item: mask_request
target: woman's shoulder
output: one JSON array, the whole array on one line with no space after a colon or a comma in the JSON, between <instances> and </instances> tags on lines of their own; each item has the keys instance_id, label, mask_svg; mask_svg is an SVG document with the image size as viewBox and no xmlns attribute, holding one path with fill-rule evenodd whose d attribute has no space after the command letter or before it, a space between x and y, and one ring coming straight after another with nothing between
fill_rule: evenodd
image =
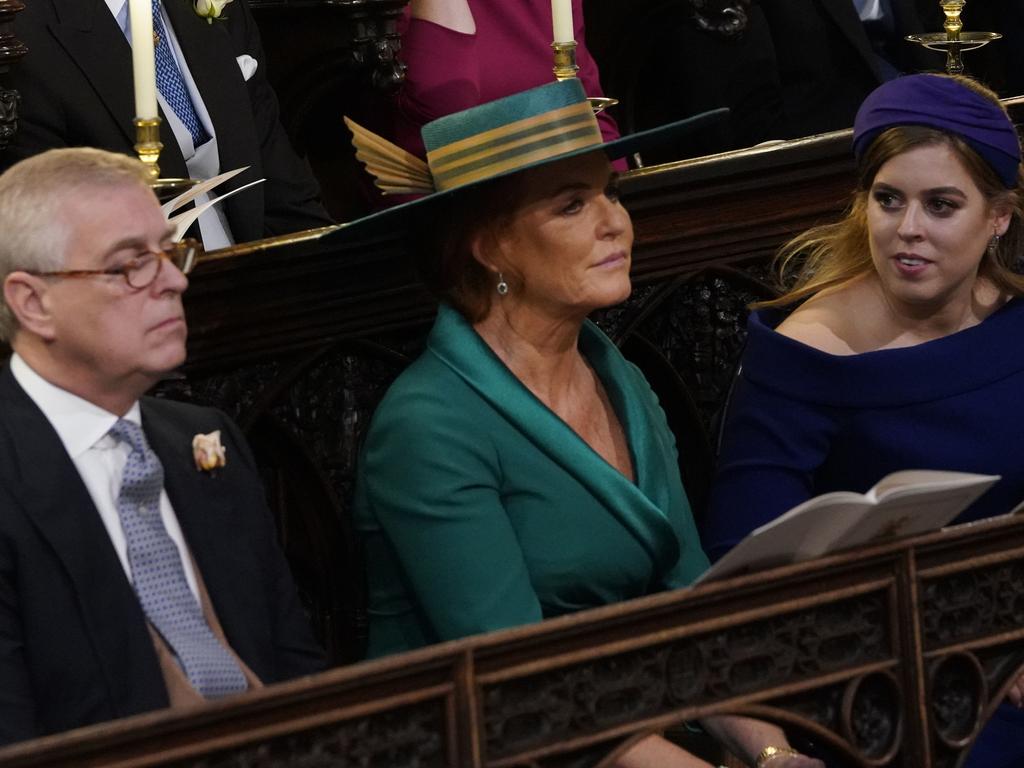
<instances>
[{"instance_id":1,"label":"woman's shoulder","mask_svg":"<svg viewBox=\"0 0 1024 768\"><path fill-rule=\"evenodd\" d=\"M895 405L926 402L981 390L1004 378L1024 375L1024 346L1017 343L1024 320L1024 297L1008 301L975 326L932 340L906 346L882 348L876 343L877 327L884 313L869 305L848 304L839 293L811 300L776 325L777 315L763 309L753 315L748 325L750 331L742 362L742 378L753 385L797 400L842 407L891 407Z\"/></svg>"},{"instance_id":2,"label":"woman's shoulder","mask_svg":"<svg viewBox=\"0 0 1024 768\"><path fill-rule=\"evenodd\" d=\"M411 363L393 380L375 410L375 417L382 413L391 414L401 419L416 413L430 413L454 410L454 402L465 402L465 381L428 349Z\"/></svg>"},{"instance_id":3,"label":"woman's shoulder","mask_svg":"<svg viewBox=\"0 0 1024 768\"><path fill-rule=\"evenodd\" d=\"M863 350L858 348L861 334L855 319L864 316L869 309L866 305L868 301L859 286L855 284L818 294L801 305L775 327L776 333L827 354L841 356L856 354Z\"/></svg>"},{"instance_id":4,"label":"woman's shoulder","mask_svg":"<svg viewBox=\"0 0 1024 768\"><path fill-rule=\"evenodd\" d=\"M951 334L927 341L903 343L894 334L897 329L888 318L890 311L876 284L868 280L856 280L841 286L821 293L806 301L774 328L776 333L820 352L835 356L851 356L880 351L894 352L928 343L928 349L934 352L958 346L961 335L967 331L972 338L1004 335L1009 327L1015 334L1019 333L1020 317L1024 299L1008 295L993 286L978 295L978 305L982 307L977 324Z\"/></svg>"},{"instance_id":5,"label":"woman's shoulder","mask_svg":"<svg viewBox=\"0 0 1024 768\"><path fill-rule=\"evenodd\" d=\"M454 424L470 426L484 418L491 411L479 389L501 379L503 370L490 351L462 315L449 306L442 303L423 352L395 378L377 407L373 417L373 431L387 425L401 432L414 423L421 429L448 429Z\"/></svg>"}]
</instances>

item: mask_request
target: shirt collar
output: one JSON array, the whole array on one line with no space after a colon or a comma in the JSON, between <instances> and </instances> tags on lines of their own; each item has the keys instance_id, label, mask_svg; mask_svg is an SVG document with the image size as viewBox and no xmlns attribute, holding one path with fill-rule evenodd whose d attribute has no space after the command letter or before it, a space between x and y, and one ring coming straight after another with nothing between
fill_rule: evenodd
<instances>
[{"instance_id":1,"label":"shirt collar","mask_svg":"<svg viewBox=\"0 0 1024 768\"><path fill-rule=\"evenodd\" d=\"M128 28L128 17L127 0L105 0L107 6L123 32L127 32Z\"/></svg>"},{"instance_id":2,"label":"shirt collar","mask_svg":"<svg viewBox=\"0 0 1024 768\"><path fill-rule=\"evenodd\" d=\"M70 458L74 460L93 447L106 436L119 417L80 397L50 383L32 369L16 352L10 359L10 369L16 381L41 410L55 430ZM123 418L141 425L141 410L137 400Z\"/></svg>"}]
</instances>

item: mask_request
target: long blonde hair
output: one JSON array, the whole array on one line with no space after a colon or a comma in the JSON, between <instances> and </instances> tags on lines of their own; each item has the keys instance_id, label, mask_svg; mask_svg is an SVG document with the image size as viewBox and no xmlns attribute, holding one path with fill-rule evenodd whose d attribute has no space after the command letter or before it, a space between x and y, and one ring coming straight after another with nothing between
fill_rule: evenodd
<instances>
[{"instance_id":1,"label":"long blonde hair","mask_svg":"<svg viewBox=\"0 0 1024 768\"><path fill-rule=\"evenodd\" d=\"M888 128L874 140L860 163L857 187L846 213L839 222L811 228L786 243L775 257L775 268L783 294L777 299L755 303L752 307L785 307L812 297L824 290L841 286L873 270L868 238L867 211L870 189L879 170L887 161L914 148L932 145L947 145L961 161L990 206L1005 206L1012 212L1009 227L996 246L988 250L982 258L979 273L1004 292L1014 295L1024 294L1024 277L1016 271L1024 246L1024 169L1018 170L1018 183L1014 189L1007 189L991 166L984 160L960 137L927 126L905 125ZM998 97L987 89L965 78L956 79L999 104Z\"/></svg>"}]
</instances>

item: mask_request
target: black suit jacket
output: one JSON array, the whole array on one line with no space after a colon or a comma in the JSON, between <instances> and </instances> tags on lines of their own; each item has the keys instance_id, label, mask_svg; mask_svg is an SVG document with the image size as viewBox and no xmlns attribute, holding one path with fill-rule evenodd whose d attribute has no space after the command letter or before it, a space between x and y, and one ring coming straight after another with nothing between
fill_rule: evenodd
<instances>
[{"instance_id":1,"label":"black suit jacket","mask_svg":"<svg viewBox=\"0 0 1024 768\"><path fill-rule=\"evenodd\" d=\"M87 490L52 426L4 366L0 374L0 745L169 706L166 689L141 607ZM144 397L142 404L143 426L152 447L163 463L166 489L229 644L262 681L269 683L319 671L325 664L299 604L251 456L236 426L218 410ZM197 471L190 446L195 434L220 429L227 449L227 465L215 473Z\"/></svg>"},{"instance_id":2,"label":"black suit jacket","mask_svg":"<svg viewBox=\"0 0 1024 768\"><path fill-rule=\"evenodd\" d=\"M770 26L783 93L784 106L789 125L787 135L793 137L852 127L856 111L866 95L885 79L881 64L852 0L760 0L760 5ZM891 48L893 63L898 69L908 72L941 66L942 60L916 46L902 41L902 36L922 31L914 0L888 0L893 14L893 38L898 38Z\"/></svg>"},{"instance_id":3,"label":"black suit jacket","mask_svg":"<svg viewBox=\"0 0 1024 768\"><path fill-rule=\"evenodd\" d=\"M224 202L225 212L237 242L331 224L318 199L318 187L306 163L295 154L280 124L277 100L267 79L266 64L258 31L245 0L235 0L225 8L226 19L209 23L194 14L192 0L171 0L164 4L180 45L216 130L222 171L250 164L251 168L223 186L224 191L264 176L267 181ZM49 148L65 146L93 146L134 155L134 99L130 45L103 0L31 0L16 20L18 38L28 46L29 52L10 73L10 81L22 96L18 132L8 150L0 155L0 168ZM163 177L188 176L184 160L166 119L161 126L162 150L160 164ZM245 54L254 57L259 64L255 74L245 82L235 57Z\"/></svg>"}]
</instances>

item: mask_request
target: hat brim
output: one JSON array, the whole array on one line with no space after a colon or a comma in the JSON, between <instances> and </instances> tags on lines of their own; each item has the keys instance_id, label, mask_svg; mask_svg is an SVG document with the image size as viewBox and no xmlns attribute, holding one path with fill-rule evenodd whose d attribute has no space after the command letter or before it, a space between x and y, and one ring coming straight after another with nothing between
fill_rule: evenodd
<instances>
[{"instance_id":1,"label":"hat brim","mask_svg":"<svg viewBox=\"0 0 1024 768\"><path fill-rule=\"evenodd\" d=\"M527 164L472 182L450 189L436 192L368 215L340 225L320 239L322 243L328 244L363 236L368 237L383 231L388 227L396 228L395 222L427 210L431 204L482 184L554 162L602 150L612 160L628 156L643 149L704 131L725 121L729 113L729 108L719 108L647 130L623 136L609 142L573 150L532 163Z\"/></svg>"}]
</instances>

